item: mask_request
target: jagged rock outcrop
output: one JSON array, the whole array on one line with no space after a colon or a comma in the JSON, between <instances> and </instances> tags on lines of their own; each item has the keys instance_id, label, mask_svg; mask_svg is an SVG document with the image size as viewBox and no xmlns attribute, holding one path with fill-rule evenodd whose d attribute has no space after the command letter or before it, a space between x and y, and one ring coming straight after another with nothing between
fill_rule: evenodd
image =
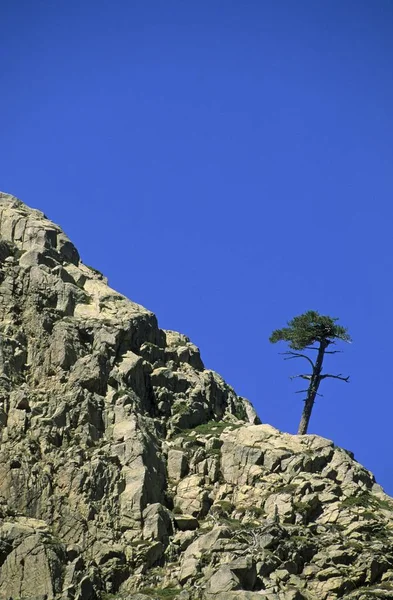
<instances>
[{"instance_id":1,"label":"jagged rock outcrop","mask_svg":"<svg viewBox=\"0 0 393 600\"><path fill-rule=\"evenodd\" d=\"M393 598L393 502L348 452L334 446L331 441L312 435L292 436L260 423L251 405L212 371L205 369L196 346L181 334L159 329L155 315L111 289L101 273L83 264L75 247L57 225L11 196L0 193L0 599L74 600L174 598L210 600L251 599L289 600Z\"/></svg>"}]
</instances>

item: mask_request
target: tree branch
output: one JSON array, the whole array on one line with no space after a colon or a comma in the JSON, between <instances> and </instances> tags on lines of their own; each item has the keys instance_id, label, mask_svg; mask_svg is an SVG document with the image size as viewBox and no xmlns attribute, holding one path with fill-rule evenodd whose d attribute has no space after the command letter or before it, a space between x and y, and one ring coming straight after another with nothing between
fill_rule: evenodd
<instances>
[{"instance_id":1,"label":"tree branch","mask_svg":"<svg viewBox=\"0 0 393 600\"><path fill-rule=\"evenodd\" d=\"M320 376L320 378L321 380L327 378L332 378L341 380L347 382L349 382L349 376L347 377L343 377L341 374L337 375L328 374L324 374Z\"/></svg>"},{"instance_id":2,"label":"tree branch","mask_svg":"<svg viewBox=\"0 0 393 600\"><path fill-rule=\"evenodd\" d=\"M294 358L298 358L300 357L305 359L311 364L313 371L314 369L314 364L310 358L306 355L290 351L287 351L279 354L286 355L291 355L286 358L283 359L285 360L289 360Z\"/></svg>"},{"instance_id":3,"label":"tree branch","mask_svg":"<svg viewBox=\"0 0 393 600\"><path fill-rule=\"evenodd\" d=\"M333 350L331 351L325 350L325 354L330 354L341 353L344 351L338 350ZM317 347L307 346L303 349L318 351L320 349ZM330 342L333 344L336 342Z\"/></svg>"},{"instance_id":4,"label":"tree branch","mask_svg":"<svg viewBox=\"0 0 393 600\"><path fill-rule=\"evenodd\" d=\"M309 390L308 389L306 390L300 390L294 392L296 393L308 393ZM323 397L323 394L321 394L317 392L315 392L315 395L319 397Z\"/></svg>"},{"instance_id":5,"label":"tree branch","mask_svg":"<svg viewBox=\"0 0 393 600\"><path fill-rule=\"evenodd\" d=\"M311 380L312 376L313 375L309 375L300 374L291 376L290 377L291 380L297 378L303 378L301 379Z\"/></svg>"}]
</instances>

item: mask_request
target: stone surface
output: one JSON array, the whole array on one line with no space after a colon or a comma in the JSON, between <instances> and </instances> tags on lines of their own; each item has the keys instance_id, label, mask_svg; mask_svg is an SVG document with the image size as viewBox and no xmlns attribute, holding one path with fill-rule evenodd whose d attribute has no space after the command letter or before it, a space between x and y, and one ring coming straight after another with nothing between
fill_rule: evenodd
<instances>
[{"instance_id":1,"label":"stone surface","mask_svg":"<svg viewBox=\"0 0 393 600\"><path fill-rule=\"evenodd\" d=\"M57 225L11 196L0 193L0 600L83 600L175 598L186 600L222 599L315 600L393 598L393 502L348 451L336 447L333 442L313 435L292 436L260 423L252 406L211 370L205 369L198 349L185 335L160 329L154 314L111 289L104 275L83 264L75 247Z\"/></svg>"}]
</instances>

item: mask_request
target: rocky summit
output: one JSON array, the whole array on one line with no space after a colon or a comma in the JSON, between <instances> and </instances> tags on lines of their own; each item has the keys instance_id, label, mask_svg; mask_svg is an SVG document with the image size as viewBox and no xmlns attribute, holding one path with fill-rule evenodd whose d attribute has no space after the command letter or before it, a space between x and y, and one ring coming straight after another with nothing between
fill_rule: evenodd
<instances>
[{"instance_id":1,"label":"rocky summit","mask_svg":"<svg viewBox=\"0 0 393 600\"><path fill-rule=\"evenodd\" d=\"M56 224L10 195L0 193L0 600L147 600L151 599L216 600L268 600L393 599L393 502L349 452L316 435L292 436L260 422L250 403L237 395L218 374L205 368L198 349L185 335L160 329L154 314L111 289L102 273L83 264L76 248Z\"/></svg>"}]
</instances>

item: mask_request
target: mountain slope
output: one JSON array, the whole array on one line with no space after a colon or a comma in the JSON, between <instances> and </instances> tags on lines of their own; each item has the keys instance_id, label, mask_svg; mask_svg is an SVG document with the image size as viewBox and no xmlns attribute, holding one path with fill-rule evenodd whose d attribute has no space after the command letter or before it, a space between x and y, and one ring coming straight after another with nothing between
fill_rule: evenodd
<instances>
[{"instance_id":1,"label":"mountain slope","mask_svg":"<svg viewBox=\"0 0 393 600\"><path fill-rule=\"evenodd\" d=\"M217 374L204 368L198 349L184 335L159 329L155 315L111 289L101 274L83 264L75 247L57 225L11 196L0 193L0 598L95 600L101 598L187 598L299 600L341 598L393 598L392 501L350 454L319 436L292 436L260 423L250 403L239 397Z\"/></svg>"}]
</instances>

